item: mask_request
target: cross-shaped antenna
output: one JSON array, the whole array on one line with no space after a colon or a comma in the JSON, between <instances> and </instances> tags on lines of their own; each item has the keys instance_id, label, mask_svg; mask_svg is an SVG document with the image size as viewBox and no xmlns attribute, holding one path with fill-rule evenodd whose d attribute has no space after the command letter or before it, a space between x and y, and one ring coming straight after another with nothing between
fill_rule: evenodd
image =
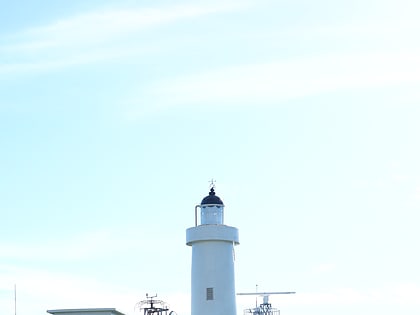
<instances>
[{"instance_id":1,"label":"cross-shaped antenna","mask_svg":"<svg viewBox=\"0 0 420 315\"><path fill-rule=\"evenodd\" d=\"M215 188L215 184L216 180L212 179L211 180L210 182L209 180L210 186L209 184L209 188L214 190Z\"/></svg>"}]
</instances>

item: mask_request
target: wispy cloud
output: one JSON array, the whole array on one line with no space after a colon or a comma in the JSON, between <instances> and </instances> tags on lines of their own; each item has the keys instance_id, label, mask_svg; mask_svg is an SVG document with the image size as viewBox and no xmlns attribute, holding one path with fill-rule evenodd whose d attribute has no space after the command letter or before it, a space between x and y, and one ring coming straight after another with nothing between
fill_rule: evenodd
<instances>
[{"instance_id":1,"label":"wispy cloud","mask_svg":"<svg viewBox=\"0 0 420 315\"><path fill-rule=\"evenodd\" d=\"M298 37L307 36L320 39L323 38L334 38L338 39L347 38L352 38L378 40L383 40L385 36L388 43L403 42L407 45L409 43L418 47L418 43L412 41L413 37L420 30L420 25L416 17L409 18L405 17L405 19L400 18L392 21L388 20L384 22L373 21L369 22L348 23L334 26L332 25L321 25L308 28L297 27L295 28L287 28L281 31L283 35L291 37Z\"/></svg>"},{"instance_id":2,"label":"wispy cloud","mask_svg":"<svg viewBox=\"0 0 420 315\"><path fill-rule=\"evenodd\" d=\"M242 106L246 105L275 104L283 101L335 90L393 86L408 83L420 82L420 60L417 52L404 52L392 54L378 53L354 54L334 54L286 60L275 62L236 66L188 76L179 77L147 87L141 93L141 98L134 96L126 101L133 106L133 110L128 114L134 116L143 114L145 109L142 105L146 103L156 106L152 111L175 105L188 105L209 104L213 106L238 105Z\"/></svg>"},{"instance_id":3,"label":"wispy cloud","mask_svg":"<svg viewBox=\"0 0 420 315\"><path fill-rule=\"evenodd\" d=\"M128 227L116 234L116 229L96 230L76 235L70 238L63 239L57 238L48 242L43 242L39 244L35 242L27 243L0 243L0 259L4 260L19 261L70 261L91 259L105 256L112 252L113 254L130 252L138 248L143 238L136 229L129 229Z\"/></svg>"},{"instance_id":4,"label":"wispy cloud","mask_svg":"<svg viewBox=\"0 0 420 315\"><path fill-rule=\"evenodd\" d=\"M0 45L0 51L10 57L11 62L0 64L0 73L49 70L62 67L101 61L113 58L136 54L140 51L148 50L150 45L140 44L127 38L134 34L182 20L196 18L206 15L237 10L249 5L249 2L239 2L235 1L227 3L217 1L215 2L204 2L153 8L142 8L136 7L127 9L111 8L106 8L61 19L44 26L33 27L7 37L7 44Z\"/></svg>"},{"instance_id":5,"label":"wispy cloud","mask_svg":"<svg viewBox=\"0 0 420 315\"><path fill-rule=\"evenodd\" d=\"M204 5L195 4L178 6L174 6L163 8L142 8L120 9L107 9L86 13L57 21L48 25L25 30L21 35L26 41L22 43L9 47L9 49L41 49L59 46L64 47L78 45L90 45L114 40L126 34L131 33L184 19L192 18L196 18L204 15L237 9L239 6L239 2L227 4L220 2Z\"/></svg>"}]
</instances>

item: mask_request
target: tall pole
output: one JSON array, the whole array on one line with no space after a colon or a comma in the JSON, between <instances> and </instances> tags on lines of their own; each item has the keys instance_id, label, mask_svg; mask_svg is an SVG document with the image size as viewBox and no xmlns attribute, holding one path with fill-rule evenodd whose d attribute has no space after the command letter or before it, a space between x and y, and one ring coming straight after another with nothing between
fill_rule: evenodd
<instances>
[{"instance_id":1,"label":"tall pole","mask_svg":"<svg viewBox=\"0 0 420 315\"><path fill-rule=\"evenodd\" d=\"M14 302L15 306L14 304L15 315L16 315L16 303L17 305L16 300L16 283L14 286L14 300L15 304Z\"/></svg>"}]
</instances>

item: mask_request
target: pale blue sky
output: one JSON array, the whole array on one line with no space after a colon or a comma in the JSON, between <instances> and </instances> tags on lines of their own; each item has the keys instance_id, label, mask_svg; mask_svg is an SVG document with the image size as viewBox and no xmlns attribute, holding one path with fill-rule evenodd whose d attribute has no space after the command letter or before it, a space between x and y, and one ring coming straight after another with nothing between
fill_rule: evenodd
<instances>
[{"instance_id":1,"label":"pale blue sky","mask_svg":"<svg viewBox=\"0 0 420 315\"><path fill-rule=\"evenodd\" d=\"M181 315L189 315L190 263L191 251L185 244L185 229L194 224L194 207L208 192L208 180L216 178L216 191L225 203L225 223L239 228L241 245L236 248L236 285L238 293L258 289L268 291L293 290L298 292L295 296L272 297L272 302L288 315L319 314L416 314L420 313L419 233L420 183L420 40L419 4L415 0L293 1L117 1L3 2L0 11L0 291L0 308L5 315L14 313L13 286L18 285L18 314L44 314L48 308L115 307L128 315L134 315L133 306L148 293L156 293ZM237 297L238 314L255 303L253 297Z\"/></svg>"}]
</instances>

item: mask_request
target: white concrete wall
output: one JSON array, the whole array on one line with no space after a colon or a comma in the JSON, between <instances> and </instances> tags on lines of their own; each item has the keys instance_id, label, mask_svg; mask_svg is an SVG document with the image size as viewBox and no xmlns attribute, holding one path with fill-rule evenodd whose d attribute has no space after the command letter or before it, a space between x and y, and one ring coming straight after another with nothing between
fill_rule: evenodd
<instances>
[{"instance_id":1,"label":"white concrete wall","mask_svg":"<svg viewBox=\"0 0 420 315\"><path fill-rule=\"evenodd\" d=\"M187 229L187 245L192 246L191 290L191 315L236 315L236 300L234 270L234 245L239 244L238 235L238 231L236 228L223 225L202 225ZM213 288L213 300L207 300L207 288Z\"/></svg>"}]
</instances>

